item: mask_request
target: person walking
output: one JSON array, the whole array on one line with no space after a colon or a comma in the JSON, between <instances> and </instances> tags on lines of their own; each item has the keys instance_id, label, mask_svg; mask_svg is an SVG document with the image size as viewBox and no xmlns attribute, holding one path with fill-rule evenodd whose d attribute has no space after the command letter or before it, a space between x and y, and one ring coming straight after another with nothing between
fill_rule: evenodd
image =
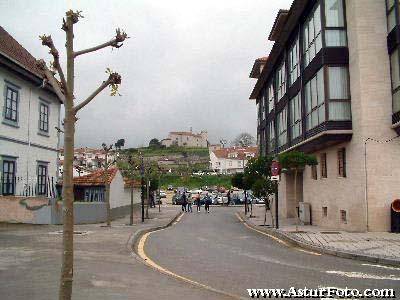
<instances>
[{"instance_id":1,"label":"person walking","mask_svg":"<svg viewBox=\"0 0 400 300\"><path fill-rule=\"evenodd\" d=\"M187 203L187 199L186 192L183 192L182 197L182 212L186 212L188 210L186 209Z\"/></svg>"},{"instance_id":2,"label":"person walking","mask_svg":"<svg viewBox=\"0 0 400 300\"><path fill-rule=\"evenodd\" d=\"M193 201L191 197L188 197L187 204L187 211L191 213L192 213L192 201Z\"/></svg>"},{"instance_id":3,"label":"person walking","mask_svg":"<svg viewBox=\"0 0 400 300\"><path fill-rule=\"evenodd\" d=\"M208 213L210 212L210 209L211 199L209 196L205 198L205 212Z\"/></svg>"},{"instance_id":4,"label":"person walking","mask_svg":"<svg viewBox=\"0 0 400 300\"><path fill-rule=\"evenodd\" d=\"M196 203L197 212L200 212L201 208L200 210L201 206L200 194L199 192L196 196L195 205Z\"/></svg>"},{"instance_id":5,"label":"person walking","mask_svg":"<svg viewBox=\"0 0 400 300\"><path fill-rule=\"evenodd\" d=\"M227 197L227 206L229 206L231 201L231 192L232 191L228 190Z\"/></svg>"}]
</instances>

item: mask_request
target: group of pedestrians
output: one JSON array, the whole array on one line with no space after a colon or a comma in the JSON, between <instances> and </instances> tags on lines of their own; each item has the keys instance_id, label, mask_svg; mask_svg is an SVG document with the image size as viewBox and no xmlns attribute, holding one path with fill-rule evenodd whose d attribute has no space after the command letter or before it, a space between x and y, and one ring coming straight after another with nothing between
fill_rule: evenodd
<instances>
[{"instance_id":1,"label":"group of pedestrians","mask_svg":"<svg viewBox=\"0 0 400 300\"><path fill-rule=\"evenodd\" d=\"M182 195L182 211L184 212L188 212L192 213L194 211L192 210L193 198L191 197L187 197L185 191ZM201 211L201 200L200 193L197 193L194 198L194 203L196 206L197 213ZM204 204L205 204L205 212L208 213L210 212L210 204L211 201L207 196Z\"/></svg>"}]
</instances>

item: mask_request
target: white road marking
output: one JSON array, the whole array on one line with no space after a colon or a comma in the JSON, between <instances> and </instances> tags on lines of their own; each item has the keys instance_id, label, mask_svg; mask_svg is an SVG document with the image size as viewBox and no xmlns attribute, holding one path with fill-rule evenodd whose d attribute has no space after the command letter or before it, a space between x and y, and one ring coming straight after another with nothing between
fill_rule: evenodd
<instances>
[{"instance_id":1,"label":"white road marking","mask_svg":"<svg viewBox=\"0 0 400 300\"><path fill-rule=\"evenodd\" d=\"M395 275L383 276L371 274L368 274L360 272L349 272L341 271L329 270L331 271L326 271L326 273L331 274L342 276L350 278L370 279L379 280L387 280L400 281L400 279L399 277L395 277Z\"/></svg>"},{"instance_id":2,"label":"white road marking","mask_svg":"<svg viewBox=\"0 0 400 300\"><path fill-rule=\"evenodd\" d=\"M387 266L383 265L379 265L371 264L364 263L361 265L365 266L369 266L373 267L386 269L400 271L400 268L396 267Z\"/></svg>"}]
</instances>

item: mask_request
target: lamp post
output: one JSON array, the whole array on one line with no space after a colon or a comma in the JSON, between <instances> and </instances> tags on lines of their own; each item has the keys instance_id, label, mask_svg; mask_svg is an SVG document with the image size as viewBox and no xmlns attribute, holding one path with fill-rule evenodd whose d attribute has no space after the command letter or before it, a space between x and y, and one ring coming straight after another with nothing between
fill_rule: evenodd
<instances>
[{"instance_id":1,"label":"lamp post","mask_svg":"<svg viewBox=\"0 0 400 300\"><path fill-rule=\"evenodd\" d=\"M145 189L144 172L144 161L142 153L140 153L141 163L141 216L142 224L144 221L144 205Z\"/></svg>"},{"instance_id":2,"label":"lamp post","mask_svg":"<svg viewBox=\"0 0 400 300\"><path fill-rule=\"evenodd\" d=\"M278 206L278 186L279 176L281 171L281 167L277 157L273 159L271 166L271 176L276 176L278 177L276 181L275 200L275 213L276 229L279 229L279 225Z\"/></svg>"}]
</instances>

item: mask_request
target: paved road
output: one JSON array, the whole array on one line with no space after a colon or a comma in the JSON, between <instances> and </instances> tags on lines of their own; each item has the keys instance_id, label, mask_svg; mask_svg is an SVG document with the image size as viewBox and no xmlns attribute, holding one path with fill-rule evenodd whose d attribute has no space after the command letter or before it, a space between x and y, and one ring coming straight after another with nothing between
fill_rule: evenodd
<instances>
[{"instance_id":1,"label":"paved road","mask_svg":"<svg viewBox=\"0 0 400 300\"><path fill-rule=\"evenodd\" d=\"M400 269L377 266L353 260L345 259L324 255L319 256L303 252L297 249L285 246L245 227L235 216L235 208L214 208L210 214L202 213L185 214L180 222L170 228L153 233L149 236L145 245L145 250L148 256L161 266L177 274L207 285L239 296L248 297L246 289L251 288L283 288L287 289L293 286L299 288L307 287L312 288L322 287L355 288L361 289L374 288L392 288L397 289L395 294L400 295Z\"/></svg>"}]
</instances>

